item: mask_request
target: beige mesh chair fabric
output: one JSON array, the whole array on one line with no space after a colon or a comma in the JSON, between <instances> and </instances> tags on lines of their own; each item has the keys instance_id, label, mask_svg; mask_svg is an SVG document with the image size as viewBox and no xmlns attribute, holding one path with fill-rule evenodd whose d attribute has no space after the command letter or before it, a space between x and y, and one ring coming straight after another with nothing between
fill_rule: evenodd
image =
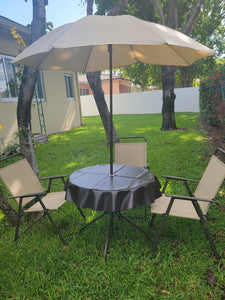
<instances>
[{"instance_id":1,"label":"beige mesh chair fabric","mask_svg":"<svg viewBox=\"0 0 225 300\"><path fill-rule=\"evenodd\" d=\"M0 169L0 176L6 186L13 197L20 196L27 194L43 193L44 190L39 180L29 164L26 159L22 159L22 160ZM47 209L52 210L57 210L61 205L65 203L65 191L60 191L62 192L58 192L48 193L44 198L43 196L42 201ZM29 212L42 211L43 209L39 202L38 202L30 208L24 211ZM35 197L29 197L23 199L22 207L23 206ZM19 206L19 198L15 198L15 199Z\"/></svg>"},{"instance_id":2,"label":"beige mesh chair fabric","mask_svg":"<svg viewBox=\"0 0 225 300\"><path fill-rule=\"evenodd\" d=\"M184 182L186 186L190 196L184 196L163 194L160 198L156 199L154 203L151 206L151 212L154 214L150 223L150 232L153 225L154 219L157 214L162 214L164 216L152 247L152 251L156 248L159 238L168 216L173 216L187 218L191 219L200 220L203 227L206 235L209 241L214 254L217 259L221 259L213 242L212 238L206 225L206 219L205 217L207 214L211 203L215 203L214 199L220 187L224 180L225 176L225 165L220 159L213 155L210 160L199 183L194 193L192 195L188 185L187 181L197 181L194 180L183 178L169 176L165 176L167 179L165 186L164 184L163 192L164 192L169 180L180 180ZM215 151L220 150L225 153L222 149L218 149Z\"/></svg>"},{"instance_id":3,"label":"beige mesh chair fabric","mask_svg":"<svg viewBox=\"0 0 225 300\"><path fill-rule=\"evenodd\" d=\"M133 165L141 167L146 167L147 155L147 143L145 142L142 142L138 143L116 143L115 146L115 163L118 164L126 164Z\"/></svg>"},{"instance_id":4,"label":"beige mesh chair fabric","mask_svg":"<svg viewBox=\"0 0 225 300\"><path fill-rule=\"evenodd\" d=\"M214 198L223 181L225 177L225 164L221 161L214 155L213 155L210 160L208 165L204 172L204 173L194 193L194 197L198 198L210 200ZM175 199L169 215L174 216L199 220L200 218L197 213L191 201L186 200L182 200ZM170 201L171 197L169 197L164 194L164 195L156 200L151 206L151 212L157 214L164 214L166 211ZM206 215L210 206L210 202L198 201L198 203L201 208L203 215Z\"/></svg>"},{"instance_id":5,"label":"beige mesh chair fabric","mask_svg":"<svg viewBox=\"0 0 225 300\"><path fill-rule=\"evenodd\" d=\"M137 166L145 168L148 167L147 162L147 143L145 138L143 137L129 137L125 138L118 138L118 140L121 139L144 139L144 142L116 142L115 145L115 163L118 164L125 164Z\"/></svg>"},{"instance_id":6,"label":"beige mesh chair fabric","mask_svg":"<svg viewBox=\"0 0 225 300\"><path fill-rule=\"evenodd\" d=\"M19 207L18 214L18 224L17 226L15 240L18 238L19 220L22 212L28 213L29 212L35 212L42 211L44 212L43 216L47 215L59 235L61 240L66 243L64 239L61 235L50 215L48 210L56 210L60 207L65 203L65 191L55 192L45 192L38 178L32 169L30 165L26 159L22 159L12 164L7 166L0 169L0 177L6 186L9 191L16 201ZM29 202L35 200L33 205L32 205L26 209L23 209L24 205L28 205ZM57 178L62 178L66 176L64 174L63 176Z\"/></svg>"}]
</instances>

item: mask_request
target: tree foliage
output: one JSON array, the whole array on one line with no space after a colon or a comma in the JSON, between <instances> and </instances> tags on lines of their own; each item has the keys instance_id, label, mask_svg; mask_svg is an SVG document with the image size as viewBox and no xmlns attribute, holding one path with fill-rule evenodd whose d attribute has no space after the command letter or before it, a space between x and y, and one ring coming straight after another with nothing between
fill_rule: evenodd
<instances>
[{"instance_id":1,"label":"tree foliage","mask_svg":"<svg viewBox=\"0 0 225 300\"><path fill-rule=\"evenodd\" d=\"M221 69L217 71L212 75L203 80L200 85L200 108L201 114L205 122L211 126L215 126L221 128L224 132L225 124L225 103L224 105L225 97L225 65L223 65Z\"/></svg>"},{"instance_id":2,"label":"tree foliage","mask_svg":"<svg viewBox=\"0 0 225 300\"><path fill-rule=\"evenodd\" d=\"M124 67L120 69L121 71L121 75L125 78L132 79L134 84L140 86L141 90L145 90L149 89L149 87L153 86L157 86L159 89L161 86L161 67L142 63L138 63L133 65Z\"/></svg>"},{"instance_id":3,"label":"tree foliage","mask_svg":"<svg viewBox=\"0 0 225 300\"><path fill-rule=\"evenodd\" d=\"M142 0L130 0L123 11L121 13L133 15L141 19L157 23L161 23L185 33L195 39L207 46L214 49L217 53L217 56L224 52L225 41L224 30L224 25L225 3L221 0L204 0L200 1L194 0L190 1L180 0L174 1L174 11L173 13L170 5L172 1L161 0L163 1L152 0L150 1ZM208 70L216 70L215 58L211 57L204 60L200 60L189 67L180 67L178 70L178 74L176 82L176 87L192 86L194 78L199 78L201 79L207 76ZM138 84L144 89L150 84L159 85L159 81L160 67L157 67L158 70L139 64L138 66L129 66L124 68L123 73L126 77L129 76L134 82ZM110 10L113 4L115 4L116 0L105 1L103 0L94 1L100 11L104 5L106 13Z\"/></svg>"}]
</instances>

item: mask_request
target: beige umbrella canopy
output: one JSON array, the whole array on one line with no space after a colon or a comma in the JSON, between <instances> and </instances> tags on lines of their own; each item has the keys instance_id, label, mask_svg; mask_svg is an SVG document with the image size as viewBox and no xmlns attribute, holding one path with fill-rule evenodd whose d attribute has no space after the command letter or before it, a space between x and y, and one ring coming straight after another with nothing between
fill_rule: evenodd
<instances>
[{"instance_id":1,"label":"beige umbrella canopy","mask_svg":"<svg viewBox=\"0 0 225 300\"><path fill-rule=\"evenodd\" d=\"M75 22L63 25L46 34L37 41L27 48L13 60L13 63L23 64L35 69L60 69L84 72L90 72L109 69L109 63L108 44L113 45L112 64L112 68L134 64L139 62L158 65L173 65L188 66L200 59L205 57L215 55L214 51L206 47L189 37L179 32L167 27L157 24L141 20L135 17L127 15L119 16L103 16L93 15L82 18Z\"/></svg>"},{"instance_id":2,"label":"beige umbrella canopy","mask_svg":"<svg viewBox=\"0 0 225 300\"><path fill-rule=\"evenodd\" d=\"M111 119L110 126L111 130L110 153L110 175L113 175L113 148L112 125L112 68L134 64L139 62L158 65L173 65L188 66L198 60L215 54L215 52L187 36L170 28L157 24L141 20L135 17L127 15L119 16L105 16L92 15L83 18L75 22L63 25L46 34L19 54L11 63L26 65L32 68L37 69L68 70L84 72L92 72L101 70L110 69L110 113Z\"/></svg>"}]
</instances>

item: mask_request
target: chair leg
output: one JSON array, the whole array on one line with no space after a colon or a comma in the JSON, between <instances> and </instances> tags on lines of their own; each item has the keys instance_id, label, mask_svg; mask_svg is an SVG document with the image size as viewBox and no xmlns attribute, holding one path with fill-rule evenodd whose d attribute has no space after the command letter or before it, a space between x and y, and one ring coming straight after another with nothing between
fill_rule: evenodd
<instances>
[{"instance_id":1,"label":"chair leg","mask_svg":"<svg viewBox=\"0 0 225 300\"><path fill-rule=\"evenodd\" d=\"M22 200L22 198L20 198L19 205L18 209L17 222L16 228L14 241L16 242L18 238L19 230L21 215Z\"/></svg>"},{"instance_id":2,"label":"chair leg","mask_svg":"<svg viewBox=\"0 0 225 300\"><path fill-rule=\"evenodd\" d=\"M207 227L206 222L203 215L202 214L201 210L198 203L196 202L198 201L192 201L194 207L199 217L200 217L200 221L203 227L207 238L209 242L214 255L217 260L221 260L219 259L221 258L217 251L214 243L210 233Z\"/></svg>"},{"instance_id":3,"label":"chair leg","mask_svg":"<svg viewBox=\"0 0 225 300\"><path fill-rule=\"evenodd\" d=\"M66 245L68 244L63 237L60 231L56 225L53 219L45 206L41 199L39 197L39 202L41 205L44 211L44 215L48 215L47 216L52 224L55 230L59 236L62 242Z\"/></svg>"},{"instance_id":4,"label":"chair leg","mask_svg":"<svg viewBox=\"0 0 225 300\"><path fill-rule=\"evenodd\" d=\"M61 233L55 223L53 219L49 213L47 209L46 212L45 212L53 226L55 230L59 236L62 242L66 245L68 245L68 244L63 237Z\"/></svg>"},{"instance_id":5,"label":"chair leg","mask_svg":"<svg viewBox=\"0 0 225 300\"><path fill-rule=\"evenodd\" d=\"M153 214L153 215L149 224L150 228L154 227L153 226L153 223L155 219L156 215L157 214Z\"/></svg>"},{"instance_id":6,"label":"chair leg","mask_svg":"<svg viewBox=\"0 0 225 300\"><path fill-rule=\"evenodd\" d=\"M163 217L163 219L160 225L160 227L157 233L154 243L152 247L152 251L154 251L156 249L161 233L163 229L168 216L169 216L169 213L172 207L173 203L175 199L173 198L172 197L167 208L166 212Z\"/></svg>"}]
</instances>

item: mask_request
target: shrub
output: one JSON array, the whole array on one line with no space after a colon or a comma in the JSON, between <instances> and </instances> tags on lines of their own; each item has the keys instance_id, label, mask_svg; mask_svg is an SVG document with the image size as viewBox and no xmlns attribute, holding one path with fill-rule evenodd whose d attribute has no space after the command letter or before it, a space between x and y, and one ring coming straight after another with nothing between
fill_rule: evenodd
<instances>
[{"instance_id":1,"label":"shrub","mask_svg":"<svg viewBox=\"0 0 225 300\"><path fill-rule=\"evenodd\" d=\"M224 131L225 125L225 70L217 71L215 75L211 77L207 77L204 81L201 82L200 87L200 109L201 115L204 121L211 126L218 127Z\"/></svg>"}]
</instances>

